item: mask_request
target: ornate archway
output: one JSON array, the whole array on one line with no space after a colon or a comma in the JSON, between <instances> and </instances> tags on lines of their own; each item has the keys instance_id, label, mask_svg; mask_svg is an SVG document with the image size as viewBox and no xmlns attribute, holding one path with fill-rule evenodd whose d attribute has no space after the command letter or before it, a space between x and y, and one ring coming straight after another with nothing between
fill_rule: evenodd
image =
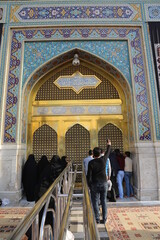
<instances>
[{"instance_id":1,"label":"ornate archway","mask_svg":"<svg viewBox=\"0 0 160 240\"><path fill-rule=\"evenodd\" d=\"M117 76L118 72L115 68L113 72L113 68L111 66L112 72L108 72L102 68L92 63L91 58L93 61L92 55L78 49L73 49L75 50L70 51L68 55L65 52L64 57L60 56L53 61L55 62L62 62L63 58L63 64L61 63L55 66L52 70L48 72L41 78L34 83L31 79L24 87L24 94L22 124L22 128L20 132L22 137L22 142L26 142L26 131L27 127L26 122L28 116L28 125L31 119L32 111L31 107L33 102L36 107L36 102L49 101L60 100L58 101L75 100L82 100L86 99L87 101L91 99L95 101L104 99L108 99L108 108L111 103L109 99L112 99L114 103L116 98L122 101L117 104L121 105L121 115L123 115L120 121L123 119L127 127L127 130L125 134L127 142L134 139L132 107L132 101L130 92L131 92L129 85L123 76L121 75L122 80L118 79L118 82L113 73ZM73 75L76 71L80 72L84 77L84 75L88 76L93 75L100 79L101 83L99 86L92 89L84 89L78 94L70 88L66 89L61 89L53 84L52 83L57 80L60 76ZM81 64L78 68L71 65L72 57L77 50L81 60ZM102 63L98 65L102 66L105 62L100 59L96 57L95 62ZM30 110L27 110L26 103L29 94L30 96L28 105ZM109 70L109 65L107 62L105 69ZM94 97L92 93L97 91L93 89L98 89L96 94ZM102 102L97 104L98 106L94 103L96 109L101 103L103 106ZM48 94L42 93L45 88ZM41 110L44 109L43 103L41 106ZM37 126L33 129L36 130ZM83 60L81 57L84 57ZM115 114L113 111L113 115ZM66 57L71 56L68 58ZM98 113L101 114L101 112Z\"/></svg>"},{"instance_id":2,"label":"ornate archway","mask_svg":"<svg viewBox=\"0 0 160 240\"><path fill-rule=\"evenodd\" d=\"M30 95L29 102L27 111L24 111L23 121L25 122L27 117L26 114L28 113L28 136L31 136L30 130L33 132L40 126L46 123L57 132L57 128L56 124L64 118L69 120L70 118L74 119L74 123L79 123L78 116L85 120L93 116L97 124L97 131L101 126L111 122L118 125L124 132L124 140L125 148L128 148L129 144L130 138L134 139L134 134L131 120L132 118L132 114L131 97L128 97L130 90L129 85L125 83L125 91L115 77L101 68L92 63L87 61L89 57L85 59L80 59L81 63L79 67L71 65L71 61L67 61L59 65L54 68L33 85ZM83 78L85 82L94 80L94 86L83 86L83 80L80 87L80 91L76 92L74 88L76 86L64 86L65 81L74 82L77 77L76 73L80 75L79 79ZM29 81L25 88L25 97L31 87ZM22 136L25 136L25 124L22 124L24 128L22 131ZM59 84L58 79L62 82L63 86L57 85ZM73 55L77 50L74 50L71 55ZM66 125L63 130L66 131L67 127ZM61 133L58 133L59 137L60 138ZM84 52L82 50L83 55L84 57ZM67 80L70 78L72 81ZM81 52L79 49L79 55ZM97 61L101 61L98 58ZM128 111L131 114L127 114ZM31 150L31 147L27 148ZM64 59L65 61L65 54Z\"/></svg>"}]
</instances>

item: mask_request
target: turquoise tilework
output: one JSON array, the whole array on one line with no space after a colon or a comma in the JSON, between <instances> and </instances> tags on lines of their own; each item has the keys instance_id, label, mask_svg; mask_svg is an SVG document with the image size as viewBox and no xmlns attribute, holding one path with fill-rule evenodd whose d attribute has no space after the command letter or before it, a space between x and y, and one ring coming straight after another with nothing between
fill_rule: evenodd
<instances>
[{"instance_id":1,"label":"turquoise tilework","mask_svg":"<svg viewBox=\"0 0 160 240\"><path fill-rule=\"evenodd\" d=\"M24 64L23 81L23 85L32 72L37 68L52 58L57 56L70 50L76 48L78 48L93 54L97 56L110 63L119 69L124 75L129 82L131 87L131 81L128 50L128 45L127 41L62 41L56 42L26 42L24 50Z\"/></svg>"}]
</instances>

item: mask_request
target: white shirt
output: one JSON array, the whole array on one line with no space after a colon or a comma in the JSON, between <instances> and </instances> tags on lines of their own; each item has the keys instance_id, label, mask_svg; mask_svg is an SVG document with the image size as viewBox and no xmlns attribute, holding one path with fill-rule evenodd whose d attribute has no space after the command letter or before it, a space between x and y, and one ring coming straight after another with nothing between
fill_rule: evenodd
<instances>
[{"instance_id":1,"label":"white shirt","mask_svg":"<svg viewBox=\"0 0 160 240\"><path fill-rule=\"evenodd\" d=\"M132 159L128 157L126 157L125 160L125 164L124 171L127 172L132 172Z\"/></svg>"},{"instance_id":2,"label":"white shirt","mask_svg":"<svg viewBox=\"0 0 160 240\"><path fill-rule=\"evenodd\" d=\"M89 160L90 162L93 158L93 156L89 156L87 157L83 160L83 161L85 173L87 175L88 170L88 166Z\"/></svg>"}]
</instances>

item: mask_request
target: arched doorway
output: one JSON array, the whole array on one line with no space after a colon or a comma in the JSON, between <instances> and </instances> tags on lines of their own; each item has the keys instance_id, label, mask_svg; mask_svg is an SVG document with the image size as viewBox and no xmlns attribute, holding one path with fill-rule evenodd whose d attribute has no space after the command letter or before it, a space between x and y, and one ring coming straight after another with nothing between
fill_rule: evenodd
<instances>
[{"instance_id":1,"label":"arched doorway","mask_svg":"<svg viewBox=\"0 0 160 240\"><path fill-rule=\"evenodd\" d=\"M128 150L131 137L133 140L133 126L131 129L132 110L131 99L129 95L130 90L128 85L123 78L123 84L121 85L119 80L117 81L115 76L112 75L107 71L96 65L86 60L90 59L83 53L83 59L80 58L80 66L73 66L71 61L65 61L55 67L49 72L44 75L40 80L35 83L30 93L28 109L27 136L28 154L33 151L33 147L31 139L33 140L33 133L40 127L46 124L52 128L57 134L57 153L61 156L65 154L70 154L66 148L66 137L69 133L68 130L75 126L82 126L89 132L90 138L90 146L85 153L84 158L88 153L88 149L99 145L103 145L101 139L106 136L103 135L104 126L114 131L114 126L121 130L123 142L123 149ZM31 86L27 83L25 96ZM121 148L121 142L118 146Z\"/></svg>"},{"instance_id":2,"label":"arched doorway","mask_svg":"<svg viewBox=\"0 0 160 240\"><path fill-rule=\"evenodd\" d=\"M78 164L78 171L82 171L82 162L90 148L90 136L89 131L79 124L76 124L70 128L66 133L65 140L65 144L66 154L70 161L71 160L73 163ZM81 182L81 174L77 174L77 178L76 180L77 182Z\"/></svg>"},{"instance_id":3,"label":"arched doorway","mask_svg":"<svg viewBox=\"0 0 160 240\"><path fill-rule=\"evenodd\" d=\"M102 148L103 149L107 148L106 147L106 140L107 138L111 140L112 145L112 149L120 149L121 153L122 152L124 151L123 140L123 134L121 130L116 126L113 124L110 123L106 124L103 128L102 127L98 133L98 146Z\"/></svg>"},{"instance_id":4,"label":"arched doorway","mask_svg":"<svg viewBox=\"0 0 160 240\"><path fill-rule=\"evenodd\" d=\"M36 161L39 161L42 155L46 155L49 161L50 159L51 161L52 156L57 154L57 134L54 129L53 129L49 126L46 124L44 124L36 130L33 134L33 144L32 142L33 148L33 153L35 156Z\"/></svg>"},{"instance_id":5,"label":"arched doorway","mask_svg":"<svg viewBox=\"0 0 160 240\"><path fill-rule=\"evenodd\" d=\"M66 132L65 143L66 154L72 162L76 163L81 164L83 159L86 157L86 154L90 148L90 136L89 131L79 124L76 124L72 127Z\"/></svg>"}]
</instances>

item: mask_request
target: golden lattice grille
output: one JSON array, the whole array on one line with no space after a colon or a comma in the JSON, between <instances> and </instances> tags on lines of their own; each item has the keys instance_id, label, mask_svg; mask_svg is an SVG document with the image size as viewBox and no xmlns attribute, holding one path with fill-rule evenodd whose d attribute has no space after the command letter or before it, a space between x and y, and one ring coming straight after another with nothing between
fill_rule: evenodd
<instances>
[{"instance_id":1,"label":"golden lattice grille","mask_svg":"<svg viewBox=\"0 0 160 240\"><path fill-rule=\"evenodd\" d=\"M76 67L71 65L61 70L55 74L53 72L53 76L48 79L39 89L36 96L35 100L37 101L46 100L69 100L88 99L119 99L119 95L116 89L106 78L95 71L90 69L89 68L82 65ZM90 88L82 90L79 94L77 94L71 89L60 89L53 83L58 77L62 76L71 75L76 72L77 71L78 71L83 75L94 75L98 77L102 82L97 88L93 89Z\"/></svg>"},{"instance_id":2,"label":"golden lattice grille","mask_svg":"<svg viewBox=\"0 0 160 240\"><path fill-rule=\"evenodd\" d=\"M66 154L69 159L73 161L73 163L80 164L78 170L82 171L82 162L84 158L88 155L88 152L90 148L90 136L89 131L88 131L82 126L78 124L76 124L67 131L65 138L65 144ZM81 175L79 174L76 181L81 182Z\"/></svg>"},{"instance_id":3,"label":"golden lattice grille","mask_svg":"<svg viewBox=\"0 0 160 240\"><path fill-rule=\"evenodd\" d=\"M119 128L114 125L110 123L106 125L99 131L98 136L98 141L99 147L105 150L106 150L106 145L107 147L106 140L108 137L111 141L112 148L113 150L117 148L120 149L121 152L123 152L123 137L122 132Z\"/></svg>"},{"instance_id":4,"label":"golden lattice grille","mask_svg":"<svg viewBox=\"0 0 160 240\"><path fill-rule=\"evenodd\" d=\"M52 156L56 154L57 154L57 134L54 129L45 124L46 125L43 125L34 132L33 137L33 152L37 161L39 161L42 155L46 155L49 161L50 159L51 161Z\"/></svg>"}]
</instances>

